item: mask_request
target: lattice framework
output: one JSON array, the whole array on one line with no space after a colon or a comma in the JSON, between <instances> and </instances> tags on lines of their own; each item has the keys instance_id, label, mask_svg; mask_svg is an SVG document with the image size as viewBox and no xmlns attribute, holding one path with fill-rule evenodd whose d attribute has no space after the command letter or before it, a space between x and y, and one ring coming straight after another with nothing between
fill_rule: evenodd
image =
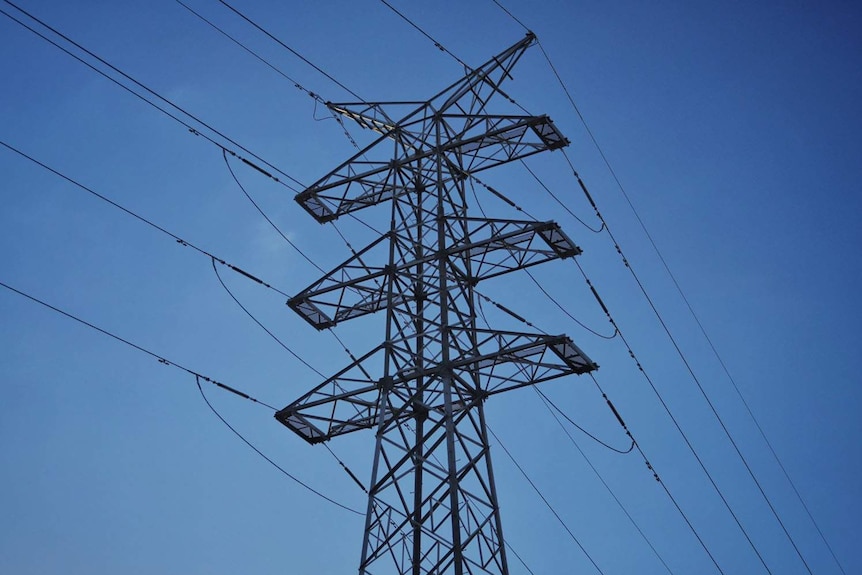
<instances>
[{"instance_id":1,"label":"lattice framework","mask_svg":"<svg viewBox=\"0 0 862 575\"><path fill-rule=\"evenodd\" d=\"M311 444L363 429L374 429L376 439L359 574L508 574L508 569L484 412L486 398L509 390L595 369L595 365L568 337L478 328L474 289L477 283L553 260L578 256L580 250L555 223L468 217L465 182L472 174L541 152L561 148L569 143L547 116L489 114L486 109L492 97L508 98L499 87L535 37L530 34L425 102L329 104L331 109L380 134L370 145L297 196L296 201L321 224L370 207L389 203L391 220L389 231L288 301L289 306L315 328L324 329L367 314L385 313L386 334L382 343L277 413L276 418ZM383 160L371 160L387 149Z\"/></svg>"}]
</instances>

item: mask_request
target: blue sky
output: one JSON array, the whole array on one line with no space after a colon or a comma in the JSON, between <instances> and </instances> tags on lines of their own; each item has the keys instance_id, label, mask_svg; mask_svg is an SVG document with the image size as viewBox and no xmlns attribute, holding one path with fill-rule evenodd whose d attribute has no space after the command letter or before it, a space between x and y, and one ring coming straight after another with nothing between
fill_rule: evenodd
<instances>
[{"instance_id":1,"label":"blue sky","mask_svg":"<svg viewBox=\"0 0 862 575\"><path fill-rule=\"evenodd\" d=\"M507 2L541 40L679 282L847 573L862 572L857 516L862 515L862 398L857 363L861 326L862 259L858 257L862 135L862 10L851 2ZM0 573L215 573L352 572L358 563L363 521L291 483L239 441L209 412L190 376L5 290L0 293L0 509ZM183 365L281 408L320 380L270 338L224 293L207 259L2 147L1 280ZM215 147L4 17L0 19L0 139L195 244L293 295L314 281L319 273L277 235L242 195ZM349 141L303 92L202 23L176 2L22 1L21 6L307 185L354 153ZM519 63L508 89L529 111L549 114L572 142L568 152L627 256L814 573L841 573L779 469L536 46ZM606 235L593 233L563 212L520 165L483 176L539 219L556 219L585 252L578 259L773 573L807 574ZM423 99L459 77L462 68L378 2L279 3L250 0L235 5L366 100ZM569 321L526 279L510 276L482 290L547 331L567 333L601 366L597 378L726 574L765 572L619 340L602 340ZM522 389L488 403L488 421L605 573L666 572L534 393ZM717 572L638 455L616 455L571 428L572 435L675 573ZM507 539L535 573L596 572L499 448L493 458ZM207 396L231 424L288 471L348 506L363 508L363 494L325 450L309 446L272 419L271 411L210 387ZM393 2L466 63L478 64L523 37L524 30L491 2ZM350 360L331 335L316 332L284 305L285 298L222 268L222 278L242 303L310 364L329 374ZM324 268L333 268L350 254L332 228L317 225L292 200L292 192L234 160L236 176L289 238ZM243 40L291 77L329 101L352 101L351 95L210 0L190 0L188 4ZM589 379L571 378L541 387L572 419L613 445L627 446L621 430ZM580 320L602 334L612 331L575 265L567 260L537 267L536 278ZM547 153L527 163L588 224L597 222L559 153ZM363 481L369 477L372 436L356 434L330 446ZM367 351L384 336L379 322L371 317L337 329L354 353ZM341 228L357 248L372 240L369 231L348 222ZM482 205L500 218L519 215L489 196ZM509 317L490 314L497 327L520 329ZM357 128L350 131L360 144L371 141ZM512 559L512 573L528 572Z\"/></svg>"}]
</instances>

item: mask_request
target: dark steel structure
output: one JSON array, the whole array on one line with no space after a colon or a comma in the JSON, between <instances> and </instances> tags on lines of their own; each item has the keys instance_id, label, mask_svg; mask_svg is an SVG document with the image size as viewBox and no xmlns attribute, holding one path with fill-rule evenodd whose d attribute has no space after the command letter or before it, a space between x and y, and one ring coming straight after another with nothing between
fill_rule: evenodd
<instances>
[{"instance_id":1,"label":"dark steel structure","mask_svg":"<svg viewBox=\"0 0 862 575\"><path fill-rule=\"evenodd\" d=\"M478 328L474 288L479 282L555 259L574 257L581 251L555 223L469 217L464 184L472 174L544 151L563 147L569 143L547 116L489 114L491 99L510 98L499 88L535 37L531 34L425 102L328 104L332 110L381 135L370 145L296 197L296 201L321 224L372 206L389 203L392 223L388 232L290 300L287 304L316 329L325 329L350 319L377 312L385 314L385 341L276 414L278 420L313 445L356 430L374 429L376 438L359 574L508 574L508 569L483 405L488 396L572 374L586 373L597 367L568 337ZM369 159L384 150L386 160Z\"/></svg>"}]
</instances>

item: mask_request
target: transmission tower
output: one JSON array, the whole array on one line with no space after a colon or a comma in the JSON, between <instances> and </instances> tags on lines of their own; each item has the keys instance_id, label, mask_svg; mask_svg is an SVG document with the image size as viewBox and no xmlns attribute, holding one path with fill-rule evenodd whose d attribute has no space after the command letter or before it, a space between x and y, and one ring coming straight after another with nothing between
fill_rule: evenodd
<instances>
[{"instance_id":1,"label":"transmission tower","mask_svg":"<svg viewBox=\"0 0 862 575\"><path fill-rule=\"evenodd\" d=\"M296 201L321 224L387 202L392 213L389 231L287 302L290 307L319 331L377 311L385 313L385 341L277 413L275 418L313 445L361 429L374 429L376 437L359 574L509 574L491 460L484 408L488 396L568 375L586 373L598 367L566 336L484 329L477 326L477 303L473 288L480 282L555 259L574 257L582 252L555 223L469 217L464 184L472 174L569 143L547 116L490 114L489 103L497 98L512 101L499 87L536 36L530 34L425 102L327 104L334 111L381 135L370 145L297 196ZM386 160L368 159L384 151Z\"/></svg>"}]
</instances>

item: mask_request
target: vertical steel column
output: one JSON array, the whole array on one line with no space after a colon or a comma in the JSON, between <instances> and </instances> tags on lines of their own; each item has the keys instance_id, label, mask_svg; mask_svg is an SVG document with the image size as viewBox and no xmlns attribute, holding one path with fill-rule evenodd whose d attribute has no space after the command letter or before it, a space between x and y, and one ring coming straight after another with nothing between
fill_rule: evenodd
<instances>
[{"instance_id":1,"label":"vertical steel column","mask_svg":"<svg viewBox=\"0 0 862 575\"><path fill-rule=\"evenodd\" d=\"M394 122L387 110L402 110L404 103L328 104L331 109L380 134L375 142L297 196L297 202L321 223L388 201L391 205L389 232L287 302L292 308L318 330L385 309L385 341L276 414L277 419L312 444L358 430L376 429L375 444L359 575L509 575L485 417L485 400L492 395L597 368L566 336L481 329L477 326L474 287L477 283L538 264L578 255L580 251L555 223L469 217L464 181L473 173L569 144L547 116L487 114L484 108L496 96L512 100L499 90L522 54L536 39L529 35ZM370 154L392 142L395 156L381 161L369 160ZM374 380L365 365L382 354L383 377ZM385 257L385 266L365 263Z\"/></svg>"}]
</instances>

